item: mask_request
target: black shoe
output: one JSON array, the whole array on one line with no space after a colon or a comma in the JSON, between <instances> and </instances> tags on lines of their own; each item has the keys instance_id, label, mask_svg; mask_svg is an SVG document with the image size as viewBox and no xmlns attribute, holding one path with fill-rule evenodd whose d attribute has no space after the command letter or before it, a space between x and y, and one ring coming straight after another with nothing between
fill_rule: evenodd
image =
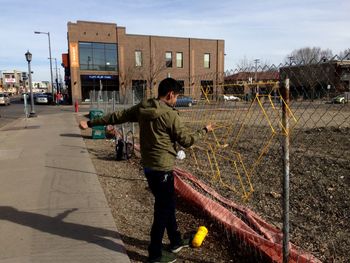
<instances>
[{"instance_id":1,"label":"black shoe","mask_svg":"<svg viewBox=\"0 0 350 263\"><path fill-rule=\"evenodd\" d=\"M148 262L151 263L171 263L176 262L176 255L174 254L163 250L161 256L153 259L149 259Z\"/></svg>"}]
</instances>

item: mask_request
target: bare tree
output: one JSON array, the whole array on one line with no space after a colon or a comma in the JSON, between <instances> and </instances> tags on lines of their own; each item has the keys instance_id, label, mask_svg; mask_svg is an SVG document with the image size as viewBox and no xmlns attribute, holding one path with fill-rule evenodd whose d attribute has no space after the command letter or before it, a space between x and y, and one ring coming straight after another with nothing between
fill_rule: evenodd
<instances>
[{"instance_id":1,"label":"bare tree","mask_svg":"<svg viewBox=\"0 0 350 263\"><path fill-rule=\"evenodd\" d=\"M245 56L241 59L240 59L236 65L238 70L241 71L248 71L254 67L254 64L252 60L250 60Z\"/></svg>"},{"instance_id":2,"label":"bare tree","mask_svg":"<svg viewBox=\"0 0 350 263\"><path fill-rule=\"evenodd\" d=\"M291 54L290 54L286 57L285 62L291 64L295 63L296 64L304 64L315 63L319 62L323 59L327 60L332 58L333 55L331 50L329 49L325 49L323 50L319 47L306 47L304 48L294 50Z\"/></svg>"},{"instance_id":3,"label":"bare tree","mask_svg":"<svg viewBox=\"0 0 350 263\"><path fill-rule=\"evenodd\" d=\"M119 76L121 90L120 88L120 96L125 99L127 94L126 93L127 89L131 89L132 85L132 80L139 75L140 68L139 70L139 68L134 66L135 65L129 65L125 70L121 70Z\"/></svg>"},{"instance_id":4,"label":"bare tree","mask_svg":"<svg viewBox=\"0 0 350 263\"><path fill-rule=\"evenodd\" d=\"M147 86L149 90L150 97L154 97L154 87L157 83L158 79L157 79L161 72L166 69L166 64L164 59L160 53L151 52L150 58L149 71L145 70L141 72L143 78L147 80Z\"/></svg>"},{"instance_id":5,"label":"bare tree","mask_svg":"<svg viewBox=\"0 0 350 263\"><path fill-rule=\"evenodd\" d=\"M121 87L125 90L127 88L131 87L132 80L136 74L138 70L138 68L130 65L125 70L121 70L119 75L120 83Z\"/></svg>"},{"instance_id":6,"label":"bare tree","mask_svg":"<svg viewBox=\"0 0 350 263\"><path fill-rule=\"evenodd\" d=\"M149 55L145 52L145 57L141 57L140 65L136 66L136 64L131 64L120 70L119 79L120 83L120 87L121 97L125 97L128 89L132 90L133 80L137 81L138 84L146 82L147 87L143 85L143 88L147 88L146 93L153 98L154 94L154 87L157 83L160 74L166 67L166 63L162 53L158 50L155 44L152 49ZM139 46L136 50L145 50L145 47Z\"/></svg>"},{"instance_id":7,"label":"bare tree","mask_svg":"<svg viewBox=\"0 0 350 263\"><path fill-rule=\"evenodd\" d=\"M340 60L350 60L350 48L349 48L345 49L346 50L340 52L338 56Z\"/></svg>"},{"instance_id":8,"label":"bare tree","mask_svg":"<svg viewBox=\"0 0 350 263\"><path fill-rule=\"evenodd\" d=\"M238 71L241 72L252 72L256 70L261 71L268 71L271 66L271 62L267 59L262 60L258 59L254 60L249 60L245 55L243 58L239 60L239 61L236 65Z\"/></svg>"}]
</instances>

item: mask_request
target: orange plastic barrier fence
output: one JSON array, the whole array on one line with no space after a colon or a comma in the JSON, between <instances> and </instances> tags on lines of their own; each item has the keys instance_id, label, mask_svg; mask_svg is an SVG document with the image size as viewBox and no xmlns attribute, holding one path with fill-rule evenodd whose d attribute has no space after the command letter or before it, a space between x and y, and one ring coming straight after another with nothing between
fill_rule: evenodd
<instances>
[{"instance_id":1,"label":"orange plastic barrier fence","mask_svg":"<svg viewBox=\"0 0 350 263\"><path fill-rule=\"evenodd\" d=\"M223 197L214 190L199 180L191 174L178 168L174 170L175 180L175 189L183 198L191 203L196 205L202 209L210 216L218 222L225 226L226 229L262 253L271 258L273 262L283 262L282 245L283 235L280 230L264 221L262 218L249 209ZM312 255L304 251L290 243L289 258L289 263L303 263L307 262L314 263L322 262ZM210 198L195 190L186 180L188 180L208 195L210 195ZM232 211L228 210L231 209L240 215L240 219Z\"/></svg>"}]
</instances>

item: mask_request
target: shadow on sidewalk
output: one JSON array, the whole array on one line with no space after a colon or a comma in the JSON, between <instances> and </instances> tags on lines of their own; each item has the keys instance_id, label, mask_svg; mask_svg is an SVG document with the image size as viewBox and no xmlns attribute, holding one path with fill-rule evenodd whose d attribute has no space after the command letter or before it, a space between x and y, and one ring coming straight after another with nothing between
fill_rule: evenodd
<instances>
[{"instance_id":1,"label":"shadow on sidewalk","mask_svg":"<svg viewBox=\"0 0 350 263\"><path fill-rule=\"evenodd\" d=\"M147 179L145 178L130 178L118 176L115 176L111 175L113 176L102 174L96 174L100 177L109 178L117 179L118 180L133 181L142 181L147 182Z\"/></svg>"},{"instance_id":2,"label":"shadow on sidewalk","mask_svg":"<svg viewBox=\"0 0 350 263\"><path fill-rule=\"evenodd\" d=\"M125 248L121 245L109 239L110 238L118 238L118 233L116 231L85 225L66 222L62 221L67 215L79 209L70 209L63 212L54 217L44 215L31 212L21 211L9 206L0 206L0 220L5 220L22 225L27 226L40 231L63 237L84 241L95 244L104 248L122 253L125 253Z\"/></svg>"},{"instance_id":3,"label":"shadow on sidewalk","mask_svg":"<svg viewBox=\"0 0 350 263\"><path fill-rule=\"evenodd\" d=\"M63 133L65 134L60 134L60 136L65 137L80 138L88 139L92 139L91 136L78 134L72 133Z\"/></svg>"},{"instance_id":4,"label":"shadow on sidewalk","mask_svg":"<svg viewBox=\"0 0 350 263\"><path fill-rule=\"evenodd\" d=\"M47 168L56 169L63 170L71 172L83 173L95 175L99 175L96 172L86 171L79 170L73 169L64 168L60 167L52 166L44 166ZM1 215L0 218L1 220Z\"/></svg>"},{"instance_id":5,"label":"shadow on sidewalk","mask_svg":"<svg viewBox=\"0 0 350 263\"><path fill-rule=\"evenodd\" d=\"M121 234L120 235L121 238L125 244L129 245L126 247L127 253L129 257L132 261L141 262L146 262L148 257L139 253L140 251L138 250L142 250L146 253L148 245L149 245L149 241L141 240L137 239L133 237L128 236Z\"/></svg>"},{"instance_id":6,"label":"shadow on sidewalk","mask_svg":"<svg viewBox=\"0 0 350 263\"><path fill-rule=\"evenodd\" d=\"M1 129L1 131L9 131L24 130L34 129L38 129L41 127L38 125L34 125L30 126L24 126L16 127L12 127Z\"/></svg>"}]
</instances>

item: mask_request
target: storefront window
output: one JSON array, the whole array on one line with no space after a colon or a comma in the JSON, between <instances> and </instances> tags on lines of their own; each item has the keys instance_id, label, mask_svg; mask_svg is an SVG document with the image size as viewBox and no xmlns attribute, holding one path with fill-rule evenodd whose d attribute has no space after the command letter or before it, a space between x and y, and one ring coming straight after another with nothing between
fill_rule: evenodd
<instances>
[{"instance_id":1,"label":"storefront window","mask_svg":"<svg viewBox=\"0 0 350 263\"><path fill-rule=\"evenodd\" d=\"M107 97L112 97L111 92L114 91L119 91L119 80L117 75L81 75L81 87L82 99L83 101L87 99L92 99L90 96L90 92L93 91L97 94L101 91L107 94Z\"/></svg>"},{"instance_id":2,"label":"storefront window","mask_svg":"<svg viewBox=\"0 0 350 263\"><path fill-rule=\"evenodd\" d=\"M107 71L117 71L117 44L97 43L83 42L79 42L79 53L80 69L83 70Z\"/></svg>"}]
</instances>

